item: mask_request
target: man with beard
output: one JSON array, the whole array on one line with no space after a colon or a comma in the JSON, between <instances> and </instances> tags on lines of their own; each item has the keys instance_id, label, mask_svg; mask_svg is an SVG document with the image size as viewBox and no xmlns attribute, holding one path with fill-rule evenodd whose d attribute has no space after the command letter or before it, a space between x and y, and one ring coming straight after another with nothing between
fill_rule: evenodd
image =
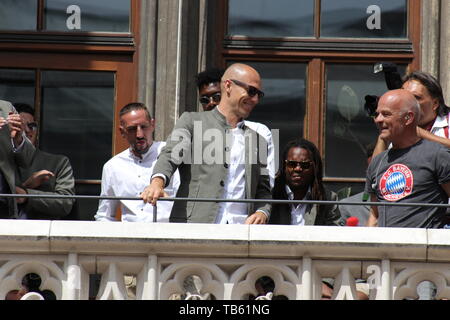
<instances>
[{"instance_id":1,"label":"man with beard","mask_svg":"<svg viewBox=\"0 0 450 320\"><path fill-rule=\"evenodd\" d=\"M165 142L153 141L153 133L155 129L155 120L151 116L146 106L141 103L130 103L123 107L119 113L120 123L120 132L123 138L127 140L129 148L118 154L104 164L102 175L101 196L138 197L148 184L157 158ZM153 206L138 200L100 200L98 210L95 216L96 221L118 221L117 213L120 206L121 212L121 220L131 222L153 222ZM173 203L163 200L158 206L158 222L167 222ZM175 196L179 183L179 177L177 172L164 191L171 197Z\"/></svg>"}]
</instances>

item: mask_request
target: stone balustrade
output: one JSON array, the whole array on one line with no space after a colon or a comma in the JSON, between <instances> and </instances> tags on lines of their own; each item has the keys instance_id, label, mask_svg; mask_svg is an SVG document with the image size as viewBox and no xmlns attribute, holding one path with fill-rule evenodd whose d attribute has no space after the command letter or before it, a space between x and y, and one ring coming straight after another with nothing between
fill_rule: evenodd
<instances>
[{"instance_id":1,"label":"stone balustrade","mask_svg":"<svg viewBox=\"0 0 450 320\"><path fill-rule=\"evenodd\" d=\"M424 280L432 281L437 287L437 299L450 298L450 230L442 229L437 230L394 228L287 226L261 225L163 224L77 221L2 220L0 227L0 297L4 298L9 291L19 288L23 277L30 273L38 273L42 282L40 289L53 291L57 299L82 300L91 298L102 299L129 299L125 281L136 278L136 299L238 299L248 299L249 295L257 295L256 280L264 276L271 277L275 286L273 292L257 298L320 299L322 278L332 278L334 282L333 299L352 299L356 297L355 280L365 279L370 287L370 299L394 299L417 298L417 285Z\"/></svg>"}]
</instances>

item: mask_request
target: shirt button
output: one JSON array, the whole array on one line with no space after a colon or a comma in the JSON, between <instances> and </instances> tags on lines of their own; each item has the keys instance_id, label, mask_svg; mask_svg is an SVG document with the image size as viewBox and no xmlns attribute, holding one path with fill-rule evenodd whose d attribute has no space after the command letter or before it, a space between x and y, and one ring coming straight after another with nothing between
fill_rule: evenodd
<instances>
[{"instance_id":1,"label":"shirt button","mask_svg":"<svg viewBox=\"0 0 450 320\"><path fill-rule=\"evenodd\" d=\"M224 187L225 184L223 180L221 181L220 182L220 186Z\"/></svg>"}]
</instances>

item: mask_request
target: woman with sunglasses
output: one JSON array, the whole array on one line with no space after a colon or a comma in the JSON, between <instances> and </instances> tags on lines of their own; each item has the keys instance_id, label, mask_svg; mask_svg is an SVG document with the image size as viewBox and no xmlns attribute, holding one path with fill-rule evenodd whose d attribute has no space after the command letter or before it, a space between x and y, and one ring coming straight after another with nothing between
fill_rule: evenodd
<instances>
[{"instance_id":1,"label":"woman with sunglasses","mask_svg":"<svg viewBox=\"0 0 450 320\"><path fill-rule=\"evenodd\" d=\"M318 150L312 142L304 139L299 139L288 143L283 152L280 161L280 168L275 179L275 185L273 191L273 199L288 200L337 200L336 194L325 190L322 181L322 161ZM272 207L272 213L268 224L316 225L344 225L345 221L341 216L337 205L299 204L284 204L274 203Z\"/></svg>"}]
</instances>

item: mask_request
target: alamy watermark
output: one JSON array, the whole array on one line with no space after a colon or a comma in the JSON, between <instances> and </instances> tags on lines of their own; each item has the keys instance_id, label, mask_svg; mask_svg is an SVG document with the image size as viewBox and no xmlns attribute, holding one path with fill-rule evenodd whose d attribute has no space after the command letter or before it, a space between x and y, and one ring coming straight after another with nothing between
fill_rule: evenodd
<instances>
[{"instance_id":1,"label":"alamy watermark","mask_svg":"<svg viewBox=\"0 0 450 320\"><path fill-rule=\"evenodd\" d=\"M269 141L270 137L259 134L252 130L246 130L241 132L241 136L236 137L234 133L229 129L224 131L216 128L203 129L202 121L194 121L192 130L181 128L176 128L169 137L169 141L173 146L171 152L171 160L175 165L186 164L197 164L210 165L219 164L223 165L232 163L230 161L233 141L238 144L243 144L244 155L238 158L241 160L237 164L259 164L266 166L269 161L269 147L274 149L272 155L275 168L275 173L278 169L278 159L279 143L279 129L274 129L270 130L272 141ZM269 144L273 141L273 145Z\"/></svg>"}]
</instances>

